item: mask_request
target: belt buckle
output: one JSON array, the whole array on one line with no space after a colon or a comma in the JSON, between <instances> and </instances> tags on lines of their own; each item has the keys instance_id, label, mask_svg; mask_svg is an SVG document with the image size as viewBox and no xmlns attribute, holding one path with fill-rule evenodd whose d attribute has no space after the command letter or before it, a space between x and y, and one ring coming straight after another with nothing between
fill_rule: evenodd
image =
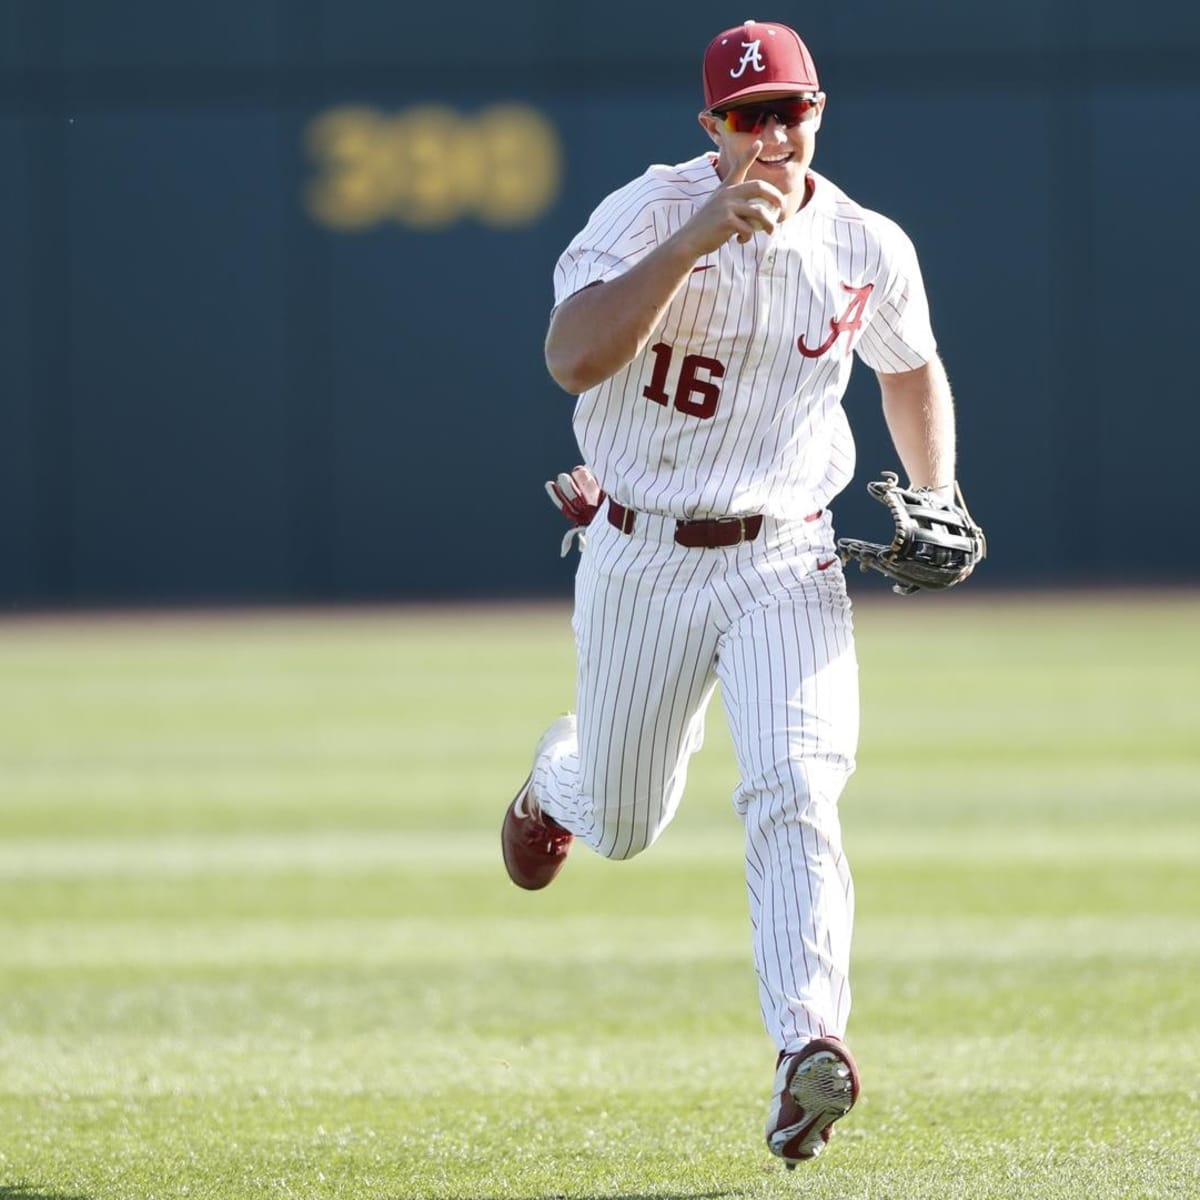
<instances>
[{"instance_id":1,"label":"belt buckle","mask_svg":"<svg viewBox=\"0 0 1200 1200\"><path fill-rule=\"evenodd\" d=\"M737 544L741 544L747 540L746 533L746 517L744 516L737 517L739 529L739 540Z\"/></svg>"}]
</instances>

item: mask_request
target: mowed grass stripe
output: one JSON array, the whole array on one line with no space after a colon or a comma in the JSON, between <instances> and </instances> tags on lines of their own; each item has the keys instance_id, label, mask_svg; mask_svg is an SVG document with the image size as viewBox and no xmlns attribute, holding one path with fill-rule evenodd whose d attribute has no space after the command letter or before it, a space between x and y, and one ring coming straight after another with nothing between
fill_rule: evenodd
<instances>
[{"instance_id":1,"label":"mowed grass stripe","mask_svg":"<svg viewBox=\"0 0 1200 1200\"><path fill-rule=\"evenodd\" d=\"M425 963L455 964L463 959L463 945L447 942L444 918L415 916L404 918L312 918L306 921L196 918L182 924L173 919L0 922L0 965L62 973L84 968L288 966L322 963L402 968L413 958ZM1018 962L1075 964L1093 959L1191 964L1200 971L1200 953L1195 919L1151 915L1058 918L948 916L934 927L905 918L873 917L860 922L854 939L858 963ZM564 962L683 962L702 959L748 960L745 923L733 913L723 924L710 918L573 915L557 921L554 928L565 936L557 957ZM504 917L481 917L472 922L470 954L474 962L538 962L544 952L528 938L528 918L517 914Z\"/></svg>"},{"instance_id":2,"label":"mowed grass stripe","mask_svg":"<svg viewBox=\"0 0 1200 1200\"><path fill-rule=\"evenodd\" d=\"M496 864L499 829L487 833L472 831L450 835L426 833L326 832L103 838L19 839L0 845L0 881L60 877L67 878L187 876L249 872L295 875L298 871L329 874L359 873L389 866L408 872L473 872ZM1127 833L1112 828L1031 830L1015 828L972 839L963 829L874 833L866 830L855 832L849 850L858 866L885 864L900 858L910 863L995 864L1021 859L1028 863L1117 862L1195 864L1197 848L1187 840L1195 828L1183 822L1164 828L1135 829ZM656 856L662 867L728 862L736 852L736 829L693 831L669 837Z\"/></svg>"}]
</instances>

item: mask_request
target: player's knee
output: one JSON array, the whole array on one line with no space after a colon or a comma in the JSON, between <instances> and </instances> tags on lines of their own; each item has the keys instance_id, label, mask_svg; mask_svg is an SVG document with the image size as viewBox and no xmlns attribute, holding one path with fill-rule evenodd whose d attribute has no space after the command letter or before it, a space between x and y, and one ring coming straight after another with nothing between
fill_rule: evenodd
<instances>
[{"instance_id":1,"label":"player's knee","mask_svg":"<svg viewBox=\"0 0 1200 1200\"><path fill-rule=\"evenodd\" d=\"M606 844L602 845L600 852L606 858L611 861L627 861L635 857L647 848L648 843L626 843Z\"/></svg>"},{"instance_id":2,"label":"player's knee","mask_svg":"<svg viewBox=\"0 0 1200 1200\"><path fill-rule=\"evenodd\" d=\"M656 840L657 832L652 833L634 830L617 824L613 829L606 829L599 847L601 855L613 861L627 861L642 853Z\"/></svg>"},{"instance_id":3,"label":"player's knee","mask_svg":"<svg viewBox=\"0 0 1200 1200\"><path fill-rule=\"evenodd\" d=\"M831 808L836 809L842 791L854 767L853 760L844 756L833 755L802 760L784 760L754 778L744 779L734 797L734 806L739 815L751 822L766 827L780 825L791 821L825 813Z\"/></svg>"},{"instance_id":4,"label":"player's knee","mask_svg":"<svg viewBox=\"0 0 1200 1200\"><path fill-rule=\"evenodd\" d=\"M788 852L806 856L840 850L841 828L837 797L800 789L793 790L781 789L769 794L765 794L748 804L743 814L749 842L756 845L776 844L789 847Z\"/></svg>"},{"instance_id":5,"label":"player's knee","mask_svg":"<svg viewBox=\"0 0 1200 1200\"><path fill-rule=\"evenodd\" d=\"M624 805L610 809L598 808L595 813L596 827L590 840L602 857L615 861L624 861L634 858L655 842L663 826L647 816L647 809L637 805Z\"/></svg>"}]
</instances>

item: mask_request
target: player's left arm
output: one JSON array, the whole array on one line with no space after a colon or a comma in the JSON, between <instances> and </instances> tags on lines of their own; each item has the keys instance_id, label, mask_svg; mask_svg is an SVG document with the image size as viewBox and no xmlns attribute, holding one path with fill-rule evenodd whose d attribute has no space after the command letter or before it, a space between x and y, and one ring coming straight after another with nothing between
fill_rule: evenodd
<instances>
[{"instance_id":1,"label":"player's left arm","mask_svg":"<svg viewBox=\"0 0 1200 1200\"><path fill-rule=\"evenodd\" d=\"M913 488L928 487L935 489L941 499L953 500L956 465L956 432L954 407L950 385L943 365L936 354L920 367L900 372L876 372L881 391L883 412L891 438Z\"/></svg>"}]
</instances>

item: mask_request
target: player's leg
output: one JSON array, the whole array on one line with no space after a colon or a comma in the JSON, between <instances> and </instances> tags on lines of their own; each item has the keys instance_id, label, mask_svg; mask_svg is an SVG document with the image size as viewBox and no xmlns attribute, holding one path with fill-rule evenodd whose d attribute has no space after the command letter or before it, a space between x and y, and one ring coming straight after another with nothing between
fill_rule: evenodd
<instances>
[{"instance_id":1,"label":"player's leg","mask_svg":"<svg viewBox=\"0 0 1200 1200\"><path fill-rule=\"evenodd\" d=\"M763 1023L781 1051L797 1051L815 1038L843 1035L850 1008L849 960L854 901L853 886L842 845L837 801L853 768L858 732L858 683L849 604L840 570L814 571L810 562L806 575L765 569L741 584L748 589L743 611L720 641L718 672L741 775L734 805L744 820L747 882Z\"/></svg>"},{"instance_id":2,"label":"player's leg","mask_svg":"<svg viewBox=\"0 0 1200 1200\"><path fill-rule=\"evenodd\" d=\"M613 859L629 858L652 844L674 815L683 792L689 758L701 744L705 709L715 686L713 663L716 645L705 581L717 565L702 552L621 533L602 521L594 523L576 578L577 736L559 741L534 765L533 790L546 813L598 853Z\"/></svg>"},{"instance_id":3,"label":"player's leg","mask_svg":"<svg viewBox=\"0 0 1200 1200\"><path fill-rule=\"evenodd\" d=\"M850 1012L849 959L854 900L852 882L841 844L838 799L853 766L858 727L857 674L849 607L840 570L815 566L829 559L806 552L790 562L770 557L730 583L742 611L720 643L718 668L741 775L734 806L744 818L748 891L763 1022L780 1049L765 1130L768 1147L791 1168L819 1154L835 1124L854 1105L860 1087L853 1058L841 1039Z\"/></svg>"}]
</instances>

